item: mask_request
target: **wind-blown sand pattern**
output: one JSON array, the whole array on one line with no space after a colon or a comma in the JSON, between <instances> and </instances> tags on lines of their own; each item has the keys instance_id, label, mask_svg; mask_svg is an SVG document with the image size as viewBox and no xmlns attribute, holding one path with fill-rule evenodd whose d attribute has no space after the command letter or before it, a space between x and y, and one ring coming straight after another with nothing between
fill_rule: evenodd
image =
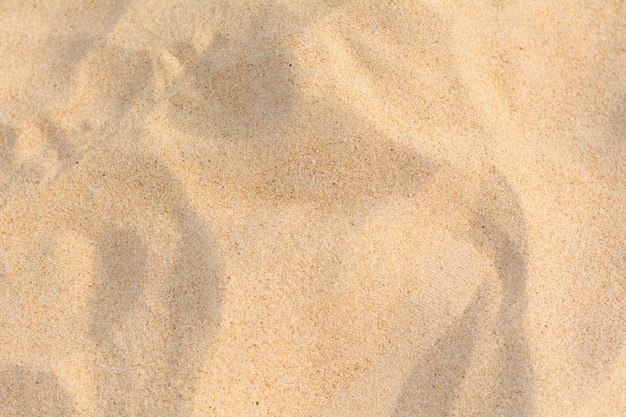
<instances>
[{"instance_id":1,"label":"wind-blown sand pattern","mask_svg":"<svg viewBox=\"0 0 626 417\"><path fill-rule=\"evenodd\" d=\"M3 2L0 11L0 415L93 416L617 416L626 412L626 8L623 2L486 2L469 4L442 0L417 2L81 2Z\"/></svg>"}]
</instances>

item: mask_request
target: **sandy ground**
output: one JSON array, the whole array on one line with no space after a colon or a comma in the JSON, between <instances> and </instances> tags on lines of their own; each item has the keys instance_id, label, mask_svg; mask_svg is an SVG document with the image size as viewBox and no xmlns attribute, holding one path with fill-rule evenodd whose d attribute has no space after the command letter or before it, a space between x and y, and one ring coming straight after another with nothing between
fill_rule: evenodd
<instances>
[{"instance_id":1,"label":"sandy ground","mask_svg":"<svg viewBox=\"0 0 626 417\"><path fill-rule=\"evenodd\" d=\"M47 416L609 416L626 415L626 7L624 1L529 2L243 2L189 1L171 2L17 1L0 2L0 415Z\"/></svg>"}]
</instances>

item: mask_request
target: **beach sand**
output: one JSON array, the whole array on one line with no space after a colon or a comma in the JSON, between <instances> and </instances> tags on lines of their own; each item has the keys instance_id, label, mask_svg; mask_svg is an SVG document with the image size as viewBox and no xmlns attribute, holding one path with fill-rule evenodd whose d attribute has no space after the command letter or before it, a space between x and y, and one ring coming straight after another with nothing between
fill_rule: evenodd
<instances>
[{"instance_id":1,"label":"beach sand","mask_svg":"<svg viewBox=\"0 0 626 417\"><path fill-rule=\"evenodd\" d=\"M522 2L462 2L441 0L420 2L4 1L0 6L0 416L617 416L626 414L626 9L624 1Z\"/></svg>"}]
</instances>

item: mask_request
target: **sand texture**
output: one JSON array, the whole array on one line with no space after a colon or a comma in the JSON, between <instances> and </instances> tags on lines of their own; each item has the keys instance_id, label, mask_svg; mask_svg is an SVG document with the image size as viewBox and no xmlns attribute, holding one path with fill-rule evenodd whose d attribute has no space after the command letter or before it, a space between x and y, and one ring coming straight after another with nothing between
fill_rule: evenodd
<instances>
[{"instance_id":1,"label":"sand texture","mask_svg":"<svg viewBox=\"0 0 626 417\"><path fill-rule=\"evenodd\" d=\"M622 1L277 1L5 1L0 2L0 416L373 416L626 416L626 3Z\"/></svg>"}]
</instances>

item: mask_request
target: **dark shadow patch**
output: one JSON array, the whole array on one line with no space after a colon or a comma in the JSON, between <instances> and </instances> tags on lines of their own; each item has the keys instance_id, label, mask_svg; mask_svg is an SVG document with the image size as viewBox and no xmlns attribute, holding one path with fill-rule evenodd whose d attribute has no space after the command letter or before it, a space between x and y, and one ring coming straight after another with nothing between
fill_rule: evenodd
<instances>
[{"instance_id":1,"label":"dark shadow patch","mask_svg":"<svg viewBox=\"0 0 626 417\"><path fill-rule=\"evenodd\" d=\"M527 313L527 260L525 224L522 210L514 191L504 176L494 168L483 180L477 205L474 212L470 237L478 249L493 259L502 285L503 293L495 329L496 336L500 342L501 356L498 366L496 389L491 393L498 408L492 412L497 415L525 416L534 415L534 398L532 366L524 320Z\"/></svg>"},{"instance_id":2,"label":"dark shadow patch","mask_svg":"<svg viewBox=\"0 0 626 417\"><path fill-rule=\"evenodd\" d=\"M468 369L474 352L475 336L479 322L479 313L484 309L481 294L477 293L470 303L463 316L450 331L430 348L420 360L419 365L414 369L412 374L405 382L396 403L392 417L439 416L447 416L455 405L455 401Z\"/></svg>"},{"instance_id":3,"label":"dark shadow patch","mask_svg":"<svg viewBox=\"0 0 626 417\"><path fill-rule=\"evenodd\" d=\"M101 237L97 245L100 253L100 266L96 269L100 271L96 276L93 290L95 295L91 303L92 320L92 337L100 344L106 346L113 338L114 327L123 323L136 307L142 293L146 256L146 250L141 237L131 229L116 229Z\"/></svg>"},{"instance_id":4,"label":"dark shadow patch","mask_svg":"<svg viewBox=\"0 0 626 417\"><path fill-rule=\"evenodd\" d=\"M438 164L423 157L411 147L388 139L374 128L369 121L360 118L340 103L330 102L325 104L318 103L313 111L304 109L292 123L306 128L266 137L251 136L246 140L235 140L228 143L221 143L218 149L202 156L209 162L206 167L215 182L227 190L244 198L256 198L273 201L290 201L324 206L331 209L346 212L371 208L371 204L391 195L407 198L417 198L424 184L431 181L438 171ZM357 130L353 126L366 126Z\"/></svg>"},{"instance_id":5,"label":"dark shadow patch","mask_svg":"<svg viewBox=\"0 0 626 417\"><path fill-rule=\"evenodd\" d=\"M65 131L46 118L42 118L39 123L42 133L45 135L48 142L56 151L60 165L61 165L56 175L58 177L63 171L76 163L76 148L69 139Z\"/></svg>"},{"instance_id":6,"label":"dark shadow patch","mask_svg":"<svg viewBox=\"0 0 626 417\"><path fill-rule=\"evenodd\" d=\"M487 395L483 394L485 411L490 415L529 416L534 414L534 399L531 362L527 337L524 325L528 300L526 290L526 239L523 214L517 197L504 176L494 168L483 180L477 205L474 209L469 237L476 248L494 260L503 289L503 293L493 331L501 353L496 367L494 387ZM479 322L477 314L484 309L481 305L482 289L478 293L456 326L441 338L418 363L411 376L405 383L397 402L394 416L446 416L453 412L457 392L471 363L471 356L475 342L473 334L480 331L477 327L485 324Z\"/></svg>"},{"instance_id":7,"label":"dark shadow patch","mask_svg":"<svg viewBox=\"0 0 626 417\"><path fill-rule=\"evenodd\" d=\"M256 157L247 165L255 171L251 183L256 193L262 194L272 199L314 202L318 201L349 208L361 202L374 201L384 196L393 195L410 198L417 197L421 187L433 178L437 170L435 163L424 158L411 147L387 140L374 129L355 132L343 120L355 119L355 115L342 111L339 107L332 110L322 108L320 114L333 114L325 120L311 120L310 130L291 143L267 142L252 151ZM337 124L333 132L328 132L324 124Z\"/></svg>"},{"instance_id":8,"label":"dark shadow patch","mask_svg":"<svg viewBox=\"0 0 626 417\"><path fill-rule=\"evenodd\" d=\"M88 185L97 193L82 194L83 206L98 208L98 218L91 218L81 213L78 220L84 227L109 230L105 235L95 236L100 256L99 274L94 285L90 311L93 338L100 351L97 366L97 376L108 383L98 394L100 409L108 415L187 415L190 411L191 393L198 377L198 361L203 360L209 343L217 328L221 296L218 286L219 263L203 222L188 204L181 185L170 175L167 169L156 162L143 160L141 155L133 155L133 166L111 155L112 162L103 174L96 174L102 181ZM142 300L146 278L147 249L144 240L152 237L138 235L132 223L133 215L121 216L123 210L142 210L141 207L149 207L164 214L176 224L181 236L178 245L177 258L171 272L160 278L167 289L165 299L160 301L166 308L165 316L158 317L166 323L163 336L167 342L158 352L148 349L147 357L142 357L146 348L144 339L152 336L148 327L131 329L123 325L138 313L140 308L147 309ZM147 383L137 386L135 379L138 371L130 365L136 361L149 363L148 368L140 371L149 378ZM109 196L111 201L94 200L89 195ZM131 345L120 346L120 337L131 341ZM93 231L85 230L86 235L92 235Z\"/></svg>"},{"instance_id":9,"label":"dark shadow patch","mask_svg":"<svg viewBox=\"0 0 626 417\"><path fill-rule=\"evenodd\" d=\"M184 65L184 73L176 83L170 87L169 118L175 127L189 134L221 138L233 135L244 136L271 131L289 115L297 96L293 79L292 66L293 58L289 50L281 46L280 30L275 28L282 25L280 13L272 6L267 6L264 10L253 16L242 15L238 17L241 29L232 34L225 28L215 34L212 44L204 54L196 57L189 44L180 44L174 52Z\"/></svg>"},{"instance_id":10,"label":"dark shadow patch","mask_svg":"<svg viewBox=\"0 0 626 417\"><path fill-rule=\"evenodd\" d=\"M48 86L51 90L61 91L61 88L65 86L67 82L71 81L72 75L75 67L87 53L95 41L93 35L89 34L86 27L85 32L81 33L62 34L56 33L49 36L42 51L49 57L47 61L48 69L48 75L46 79Z\"/></svg>"},{"instance_id":11,"label":"dark shadow patch","mask_svg":"<svg viewBox=\"0 0 626 417\"><path fill-rule=\"evenodd\" d=\"M8 196L6 195L11 182L13 181L14 169L15 148L18 134L16 130L4 124L0 124L0 208L6 203Z\"/></svg>"},{"instance_id":12,"label":"dark shadow patch","mask_svg":"<svg viewBox=\"0 0 626 417\"><path fill-rule=\"evenodd\" d=\"M144 273L146 261L146 250L141 237L131 229L116 229L101 237L97 245L100 255L93 290L94 295L90 303L91 327L91 336L101 351L105 352L104 359L106 365L100 369L100 377L108 382L102 386L99 397L111 399L101 404L107 415L125 416L130 415L128 410L131 400L129 396L133 391L128 362L124 352L117 345L115 341L116 332L122 332L124 323L134 313L141 298L144 281Z\"/></svg>"},{"instance_id":13,"label":"dark shadow patch","mask_svg":"<svg viewBox=\"0 0 626 417\"><path fill-rule=\"evenodd\" d=\"M269 6L252 16L244 13L240 18L242 28L229 32L226 25L220 25L206 54L198 57L190 44L182 43L170 49L184 67L182 75L168 87L169 104L168 117L173 126L180 131L201 137L213 145L203 157L214 182L237 195L271 200L329 204L333 209L350 210L389 195L416 197L423 186L437 170L436 164L421 156L410 146L389 140L373 128L371 121L362 118L345 103L325 100L321 103L303 103L292 79L297 75L290 65L292 54L284 42L288 38L276 35L285 24L279 6Z\"/></svg>"},{"instance_id":14,"label":"dark shadow patch","mask_svg":"<svg viewBox=\"0 0 626 417\"><path fill-rule=\"evenodd\" d=\"M615 94L615 97L612 101L611 105L609 108L609 127L614 132L616 137L621 140L622 150L624 150L626 139L626 91L622 91Z\"/></svg>"},{"instance_id":15,"label":"dark shadow patch","mask_svg":"<svg viewBox=\"0 0 626 417\"><path fill-rule=\"evenodd\" d=\"M13 365L0 370L0 415L16 417L22 416L26 417L37 416L63 417L75 415L72 405L71 398L58 381L55 375L49 373L30 369L19 365Z\"/></svg>"},{"instance_id":16,"label":"dark shadow patch","mask_svg":"<svg viewBox=\"0 0 626 417\"><path fill-rule=\"evenodd\" d=\"M3 174L8 171L12 168L13 161L15 156L14 151L16 143L17 135L17 131L9 126L0 123L0 170Z\"/></svg>"},{"instance_id":17,"label":"dark shadow patch","mask_svg":"<svg viewBox=\"0 0 626 417\"><path fill-rule=\"evenodd\" d=\"M40 48L39 55L44 58L47 65L45 77L41 77L38 81L37 92L41 100L46 101L50 99L54 101L59 94L67 94L75 68L94 46L106 42L106 37L126 11L132 1L124 0L112 2L82 0L71 4L60 4L57 9L54 5L52 11L45 16L52 21L55 15L63 16L63 26L54 21L49 22L54 29Z\"/></svg>"},{"instance_id":18,"label":"dark shadow patch","mask_svg":"<svg viewBox=\"0 0 626 417\"><path fill-rule=\"evenodd\" d=\"M108 47L97 57L91 58L94 60L90 64L91 73L89 82L93 82L94 96L90 104L94 109L93 114L100 114L96 109L101 108L108 117L110 123L126 115L137 99L139 99L151 80L153 71L151 59L147 51L140 51L128 50L118 47Z\"/></svg>"}]
</instances>

